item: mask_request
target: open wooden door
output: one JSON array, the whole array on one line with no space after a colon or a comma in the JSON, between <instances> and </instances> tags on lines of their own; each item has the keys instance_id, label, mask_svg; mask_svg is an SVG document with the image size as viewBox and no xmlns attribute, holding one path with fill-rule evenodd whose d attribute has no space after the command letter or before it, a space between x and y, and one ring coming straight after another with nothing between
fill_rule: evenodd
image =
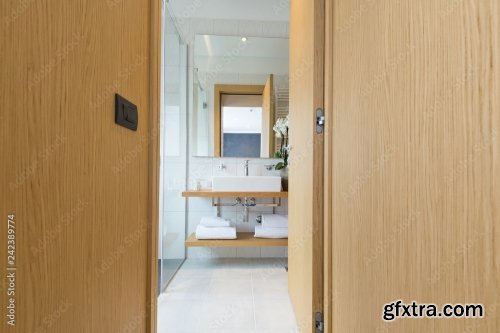
<instances>
[{"instance_id":1,"label":"open wooden door","mask_svg":"<svg viewBox=\"0 0 500 333\"><path fill-rule=\"evenodd\" d=\"M275 114L274 93L274 85L273 74L270 74L264 86L262 94L262 130L261 155L259 156L265 157L272 156L275 150L275 136L273 130Z\"/></svg>"},{"instance_id":2,"label":"open wooden door","mask_svg":"<svg viewBox=\"0 0 500 333\"><path fill-rule=\"evenodd\" d=\"M326 143L326 219L331 225L329 244L331 248L327 262L331 269L326 287L331 293L327 332L373 333L382 332L414 333L500 332L500 19L500 7L497 0L451 2L446 0L420 1L368 1L334 0L327 6L326 117L329 133ZM448 303L481 303L484 307L484 318L402 318L390 321L383 321L384 304L396 301L434 303L440 307Z\"/></svg>"},{"instance_id":3,"label":"open wooden door","mask_svg":"<svg viewBox=\"0 0 500 333\"><path fill-rule=\"evenodd\" d=\"M301 333L315 332L315 316L322 311L322 288L323 242L322 238L323 208L323 134L316 134L316 109L323 107L323 88L324 2L320 0L307 1L303 0L290 1L291 6L290 45L290 137L291 151L289 175L289 273L289 290L298 324Z\"/></svg>"},{"instance_id":4,"label":"open wooden door","mask_svg":"<svg viewBox=\"0 0 500 333\"><path fill-rule=\"evenodd\" d=\"M0 3L1 30L0 99L2 103L0 114L0 263L2 274L0 289L0 332L9 333L44 332L91 332L95 333L126 332L142 333L155 331L156 278L156 208L151 208L158 200L155 196L157 162L151 159L158 138L157 123L158 104L160 0L116 1L86 0L23 1L7 0ZM138 129L133 131L115 124L115 92L136 104L138 110Z\"/></svg>"}]
</instances>

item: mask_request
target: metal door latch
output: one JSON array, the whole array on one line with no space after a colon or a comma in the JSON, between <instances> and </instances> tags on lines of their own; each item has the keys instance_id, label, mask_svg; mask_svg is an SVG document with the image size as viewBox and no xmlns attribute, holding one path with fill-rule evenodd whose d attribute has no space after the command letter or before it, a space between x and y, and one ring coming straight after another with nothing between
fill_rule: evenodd
<instances>
[{"instance_id":1,"label":"metal door latch","mask_svg":"<svg viewBox=\"0 0 500 333\"><path fill-rule=\"evenodd\" d=\"M320 312L316 312L315 320L316 328L316 333L323 333L324 331L324 321L323 314Z\"/></svg>"},{"instance_id":2,"label":"metal door latch","mask_svg":"<svg viewBox=\"0 0 500 333\"><path fill-rule=\"evenodd\" d=\"M316 133L319 134L323 133L324 129L325 120L324 111L322 108L317 108L316 111Z\"/></svg>"}]
</instances>

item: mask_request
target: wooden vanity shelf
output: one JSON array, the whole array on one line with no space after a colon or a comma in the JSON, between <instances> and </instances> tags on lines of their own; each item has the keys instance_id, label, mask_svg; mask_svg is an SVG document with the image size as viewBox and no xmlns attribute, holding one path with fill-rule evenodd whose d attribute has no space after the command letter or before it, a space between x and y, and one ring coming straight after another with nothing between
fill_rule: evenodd
<instances>
[{"instance_id":1,"label":"wooden vanity shelf","mask_svg":"<svg viewBox=\"0 0 500 333\"><path fill-rule=\"evenodd\" d=\"M288 244L288 239L275 239L259 238L255 238L253 232L238 232L237 235L237 239L221 240L197 240L195 234L191 234L185 242L185 247L286 247Z\"/></svg>"},{"instance_id":2,"label":"wooden vanity shelf","mask_svg":"<svg viewBox=\"0 0 500 333\"><path fill-rule=\"evenodd\" d=\"M186 191L182 192L182 197L200 197L215 198L232 197L265 198L288 198L288 191L274 192L229 192L209 191L205 191L199 190L201 191Z\"/></svg>"}]
</instances>

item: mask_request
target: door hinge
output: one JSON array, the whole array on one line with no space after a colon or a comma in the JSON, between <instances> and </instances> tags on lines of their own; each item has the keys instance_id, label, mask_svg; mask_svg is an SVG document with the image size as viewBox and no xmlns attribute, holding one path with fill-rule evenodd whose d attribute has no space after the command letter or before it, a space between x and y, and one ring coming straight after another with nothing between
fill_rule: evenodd
<instances>
[{"instance_id":1,"label":"door hinge","mask_svg":"<svg viewBox=\"0 0 500 333\"><path fill-rule=\"evenodd\" d=\"M325 119L324 112L323 108L317 108L316 111L316 133L319 134L323 133L324 129Z\"/></svg>"},{"instance_id":2,"label":"door hinge","mask_svg":"<svg viewBox=\"0 0 500 333\"><path fill-rule=\"evenodd\" d=\"M316 332L317 333L323 333L324 331L324 320L323 313L319 312L316 312L315 318Z\"/></svg>"}]
</instances>

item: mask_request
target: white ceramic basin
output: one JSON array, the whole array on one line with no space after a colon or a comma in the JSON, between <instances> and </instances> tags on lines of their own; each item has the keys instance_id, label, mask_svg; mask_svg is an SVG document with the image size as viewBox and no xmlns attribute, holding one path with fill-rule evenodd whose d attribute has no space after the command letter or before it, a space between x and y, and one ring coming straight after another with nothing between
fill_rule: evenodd
<instances>
[{"instance_id":1,"label":"white ceramic basin","mask_svg":"<svg viewBox=\"0 0 500 333\"><path fill-rule=\"evenodd\" d=\"M214 177L212 183L212 191L229 192L281 192L281 177L273 176L228 176L226 177Z\"/></svg>"}]
</instances>

